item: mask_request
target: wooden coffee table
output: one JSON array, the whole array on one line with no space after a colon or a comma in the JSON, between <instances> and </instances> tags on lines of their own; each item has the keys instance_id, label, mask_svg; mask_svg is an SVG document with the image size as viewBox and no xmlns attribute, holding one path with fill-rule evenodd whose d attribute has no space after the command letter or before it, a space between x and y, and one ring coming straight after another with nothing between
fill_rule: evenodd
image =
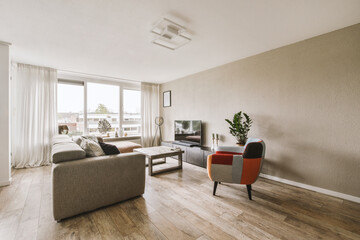
<instances>
[{"instance_id":1,"label":"wooden coffee table","mask_svg":"<svg viewBox=\"0 0 360 240\"><path fill-rule=\"evenodd\" d=\"M139 152L145 155L148 160L148 172L150 176L152 176L159 173L166 172L178 169L182 169L182 153L184 153L185 152L178 148L173 148L165 146L160 146L156 147L140 148L134 149L135 152ZM171 156L178 156L178 166L172 167L167 168L155 171L153 169L153 164L154 166L153 160L158 159L169 157L173 157Z\"/></svg>"}]
</instances>

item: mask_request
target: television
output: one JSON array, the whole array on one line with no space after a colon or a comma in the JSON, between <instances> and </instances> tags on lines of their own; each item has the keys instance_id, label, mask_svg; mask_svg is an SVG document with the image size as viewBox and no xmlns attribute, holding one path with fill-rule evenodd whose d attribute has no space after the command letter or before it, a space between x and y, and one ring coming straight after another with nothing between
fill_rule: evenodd
<instances>
[{"instance_id":1,"label":"television","mask_svg":"<svg viewBox=\"0 0 360 240\"><path fill-rule=\"evenodd\" d=\"M175 141L177 141L185 143L197 145L201 145L202 144L201 133L202 128L201 125L202 125L200 120L175 120L174 127L175 137Z\"/></svg>"}]
</instances>

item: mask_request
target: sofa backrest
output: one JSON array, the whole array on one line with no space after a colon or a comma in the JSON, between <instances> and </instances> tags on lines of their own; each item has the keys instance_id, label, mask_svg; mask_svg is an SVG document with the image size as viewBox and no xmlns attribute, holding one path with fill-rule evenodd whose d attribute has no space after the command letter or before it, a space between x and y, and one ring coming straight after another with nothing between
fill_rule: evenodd
<instances>
[{"instance_id":1,"label":"sofa backrest","mask_svg":"<svg viewBox=\"0 0 360 240\"><path fill-rule=\"evenodd\" d=\"M52 162L55 163L60 163L62 162L83 159L87 156L84 150L77 144L73 141L66 135L58 135L52 138Z\"/></svg>"}]
</instances>

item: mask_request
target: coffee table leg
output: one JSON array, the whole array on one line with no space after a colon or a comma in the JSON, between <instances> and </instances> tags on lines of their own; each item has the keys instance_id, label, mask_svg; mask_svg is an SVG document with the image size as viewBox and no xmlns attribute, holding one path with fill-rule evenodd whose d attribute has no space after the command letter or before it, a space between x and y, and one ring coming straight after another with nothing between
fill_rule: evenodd
<instances>
[{"instance_id":1,"label":"coffee table leg","mask_svg":"<svg viewBox=\"0 0 360 240\"><path fill-rule=\"evenodd\" d=\"M153 168L152 159L150 158L148 158L148 172L149 176L152 176Z\"/></svg>"}]
</instances>

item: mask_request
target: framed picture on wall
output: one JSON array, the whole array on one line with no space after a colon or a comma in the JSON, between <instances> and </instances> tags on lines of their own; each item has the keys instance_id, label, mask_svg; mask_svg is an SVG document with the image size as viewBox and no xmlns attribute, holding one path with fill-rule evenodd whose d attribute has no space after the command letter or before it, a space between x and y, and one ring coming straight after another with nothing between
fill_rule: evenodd
<instances>
[{"instance_id":1,"label":"framed picture on wall","mask_svg":"<svg viewBox=\"0 0 360 240\"><path fill-rule=\"evenodd\" d=\"M171 91L167 91L163 92L163 107L170 107L171 105Z\"/></svg>"}]
</instances>

